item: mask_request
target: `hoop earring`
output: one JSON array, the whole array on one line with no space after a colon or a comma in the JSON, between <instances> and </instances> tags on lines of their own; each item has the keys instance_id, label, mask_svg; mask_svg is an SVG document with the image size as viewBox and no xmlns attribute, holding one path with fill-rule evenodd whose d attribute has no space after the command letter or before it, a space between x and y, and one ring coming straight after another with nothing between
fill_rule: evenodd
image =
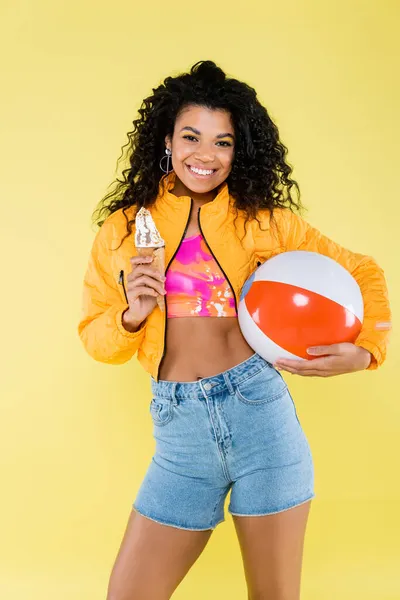
<instances>
[{"instance_id":1,"label":"hoop earring","mask_svg":"<svg viewBox=\"0 0 400 600\"><path fill-rule=\"evenodd\" d=\"M160 164L160 169L165 173L169 173L174 169L169 170L169 163L172 152L170 149L166 148L165 151L166 156L164 156L160 159L159 166ZM162 160L164 159L167 158L167 170L164 170L164 169L162 165Z\"/></svg>"}]
</instances>

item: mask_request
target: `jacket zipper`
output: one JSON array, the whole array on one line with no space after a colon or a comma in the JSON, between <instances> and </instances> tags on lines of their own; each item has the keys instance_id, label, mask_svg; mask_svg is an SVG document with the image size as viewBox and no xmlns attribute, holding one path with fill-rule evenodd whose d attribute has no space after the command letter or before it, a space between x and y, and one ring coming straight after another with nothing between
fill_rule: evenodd
<instances>
[{"instance_id":1,"label":"jacket zipper","mask_svg":"<svg viewBox=\"0 0 400 600\"><path fill-rule=\"evenodd\" d=\"M124 280L124 270L120 270L119 278L118 283L122 285L124 293L126 300L127 303L129 304L127 295Z\"/></svg>"},{"instance_id":2,"label":"jacket zipper","mask_svg":"<svg viewBox=\"0 0 400 600\"><path fill-rule=\"evenodd\" d=\"M198 210L198 222L199 228L204 240L206 243L211 253L215 260L225 277L231 288L234 297L236 313L238 313L238 310L236 296L234 289L230 281L222 267L213 252L205 237L201 227L200 218L200 207Z\"/></svg>"},{"instance_id":3,"label":"jacket zipper","mask_svg":"<svg viewBox=\"0 0 400 600\"><path fill-rule=\"evenodd\" d=\"M189 213L183 234L182 235L180 241L165 270L164 276L166 276L168 269L172 262L179 249L183 239L184 239L190 220L193 204L193 200L191 197L191 201ZM164 330L164 334L163 353L159 362L156 379L158 382L159 371L161 363L165 355L166 347L166 342L167 320L167 293L164 296L165 307L164 314L165 321Z\"/></svg>"}]
</instances>

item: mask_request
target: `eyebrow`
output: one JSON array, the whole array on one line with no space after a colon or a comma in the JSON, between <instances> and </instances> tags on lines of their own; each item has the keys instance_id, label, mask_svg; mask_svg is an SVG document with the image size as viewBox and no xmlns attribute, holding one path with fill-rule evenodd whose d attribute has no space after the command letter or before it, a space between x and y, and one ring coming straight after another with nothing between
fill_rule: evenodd
<instances>
[{"instance_id":1,"label":"eyebrow","mask_svg":"<svg viewBox=\"0 0 400 600\"><path fill-rule=\"evenodd\" d=\"M193 132L198 135L201 135L201 132L193 127L187 126L180 130L181 132L185 130L189 130ZM221 133L223 134L219 134L215 137L217 138L232 137L230 138L234 139L234 136L230 133Z\"/></svg>"}]
</instances>

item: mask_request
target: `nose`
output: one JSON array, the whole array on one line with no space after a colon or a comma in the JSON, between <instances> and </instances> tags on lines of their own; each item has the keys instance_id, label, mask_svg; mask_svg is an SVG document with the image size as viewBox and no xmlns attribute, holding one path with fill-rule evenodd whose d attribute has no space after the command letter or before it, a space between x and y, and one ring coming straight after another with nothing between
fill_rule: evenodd
<instances>
[{"instance_id":1,"label":"nose","mask_svg":"<svg viewBox=\"0 0 400 600\"><path fill-rule=\"evenodd\" d=\"M212 156L208 155L207 156L203 155L196 154L195 156L194 154L194 162L199 166L203 165L204 169L210 166L210 168L215 164L215 160Z\"/></svg>"},{"instance_id":2,"label":"nose","mask_svg":"<svg viewBox=\"0 0 400 600\"><path fill-rule=\"evenodd\" d=\"M194 155L195 160L197 160L204 163L213 163L215 160L215 153L211 152L209 149L205 148L198 148Z\"/></svg>"}]
</instances>

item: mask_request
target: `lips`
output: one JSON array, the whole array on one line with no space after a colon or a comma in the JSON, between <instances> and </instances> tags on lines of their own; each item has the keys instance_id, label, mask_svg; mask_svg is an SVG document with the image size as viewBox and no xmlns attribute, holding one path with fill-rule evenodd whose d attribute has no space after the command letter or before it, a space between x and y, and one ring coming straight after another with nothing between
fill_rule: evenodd
<instances>
[{"instance_id":1,"label":"lips","mask_svg":"<svg viewBox=\"0 0 400 600\"><path fill-rule=\"evenodd\" d=\"M191 167L202 170L210 170L215 171L218 169L208 168L207 168L203 166L191 165L187 164L187 165L189 168Z\"/></svg>"},{"instance_id":2,"label":"lips","mask_svg":"<svg viewBox=\"0 0 400 600\"><path fill-rule=\"evenodd\" d=\"M214 170L209 170L212 172L203 174L193 170L190 166L186 164L186 166L191 177L200 181L200 180L205 181L211 180L214 176L216 171Z\"/></svg>"}]
</instances>

